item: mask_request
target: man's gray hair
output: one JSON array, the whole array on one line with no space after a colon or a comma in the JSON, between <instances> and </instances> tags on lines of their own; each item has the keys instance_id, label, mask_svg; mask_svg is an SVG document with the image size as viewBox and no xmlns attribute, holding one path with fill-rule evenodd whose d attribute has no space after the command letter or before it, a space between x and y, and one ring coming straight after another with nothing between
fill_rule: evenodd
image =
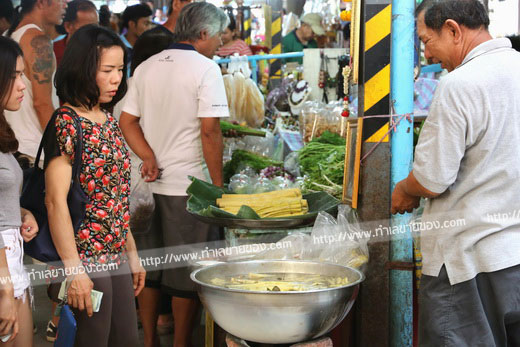
<instances>
[{"instance_id":1,"label":"man's gray hair","mask_svg":"<svg viewBox=\"0 0 520 347\"><path fill-rule=\"evenodd\" d=\"M483 28L487 30L489 25L489 18L484 6L479 0L425 0L416 8L416 17L422 12L424 12L424 21L426 26L436 31L440 31L446 20L451 19L459 24L471 29L476 29Z\"/></svg>"},{"instance_id":2,"label":"man's gray hair","mask_svg":"<svg viewBox=\"0 0 520 347\"><path fill-rule=\"evenodd\" d=\"M225 12L212 4L203 2L197 2L186 5L182 10L177 21L174 32L176 41L195 41L199 39L202 31L207 31L208 35L211 37L220 32L224 31L228 25L229 19Z\"/></svg>"}]
</instances>

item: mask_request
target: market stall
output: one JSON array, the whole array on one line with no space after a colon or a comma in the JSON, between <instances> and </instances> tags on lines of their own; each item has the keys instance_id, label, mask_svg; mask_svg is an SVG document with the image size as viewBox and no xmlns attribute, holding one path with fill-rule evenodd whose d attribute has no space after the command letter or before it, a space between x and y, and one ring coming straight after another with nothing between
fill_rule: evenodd
<instances>
[{"instance_id":1,"label":"market stall","mask_svg":"<svg viewBox=\"0 0 520 347\"><path fill-rule=\"evenodd\" d=\"M387 122L394 120L391 110L383 110L390 91L389 79L383 78L389 71L389 50L380 56L367 55L368 50L377 48L379 53L390 31L390 5L366 6L364 18L361 1L342 3L333 16L324 16L327 27L327 41L320 41L320 49L305 49L301 52L240 57L236 56L217 60L224 68L224 80L231 114L230 123L222 123L226 144L224 156L225 186L223 190L194 181L188 210L202 220L225 227L226 247L234 247L290 241L298 245L290 251L254 252L239 260L300 260L330 262L351 268L365 270L369 251L376 254L370 279L362 301L374 297L377 286L388 284L388 271L404 271L388 260L388 242L370 246L356 238L341 242L340 232L352 235L361 231L358 214L369 221L380 216L387 219L388 188L390 181L389 141L391 130ZM340 323L349 310L344 311L341 319L315 335L301 335L293 340L263 340L236 329L239 323L227 324L214 307L214 300L202 292L207 288L222 287L221 283L208 283L196 277L192 277L200 286L200 295L206 307L220 325L240 338L266 343L299 342L322 336ZM363 25L379 25L385 29L365 38L360 37ZM369 309L359 322L365 338L370 338L365 322L376 311ZM277 62L282 62L278 76L268 69ZM258 279L244 278L245 272L231 276L248 281ZM266 22L270 27L278 18L273 14ZM266 286L262 291L274 296L272 287ZM303 58L300 64L286 61L292 58ZM316 240L332 240L317 247ZM287 197L283 194L296 190L296 196ZM336 344L346 340L337 338L340 334L334 334ZM387 299L383 299L381 308L386 311ZM348 26L351 35L344 35ZM355 280L348 285L359 286ZM262 313L261 309L255 308L253 312ZM275 49L269 44L270 53ZM318 1L312 5L324 5ZM428 87L430 81L422 81Z\"/></svg>"}]
</instances>

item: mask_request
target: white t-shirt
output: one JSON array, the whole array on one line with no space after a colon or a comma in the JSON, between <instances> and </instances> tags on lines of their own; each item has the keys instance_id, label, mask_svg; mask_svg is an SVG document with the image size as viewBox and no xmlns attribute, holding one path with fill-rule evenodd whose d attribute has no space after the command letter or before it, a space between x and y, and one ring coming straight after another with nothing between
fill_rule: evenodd
<instances>
[{"instance_id":1,"label":"white t-shirt","mask_svg":"<svg viewBox=\"0 0 520 347\"><path fill-rule=\"evenodd\" d=\"M132 83L129 88L122 111L141 118L140 122L145 138L155 153L159 167L163 169L162 177L151 185L152 191L157 194L173 196L186 196L186 190L190 183L188 175L204 180L202 147L200 133L200 118L219 117L229 117L228 105L221 71L216 63L200 54L199 55L191 45L176 44L141 63L134 73Z\"/></svg>"},{"instance_id":2,"label":"white t-shirt","mask_svg":"<svg viewBox=\"0 0 520 347\"><path fill-rule=\"evenodd\" d=\"M30 80L24 74L22 78L26 88L24 92L24 98L18 111L5 111L5 115L6 119L12 128L19 143L18 151L29 156L36 157L37 152L42 136L43 130L40 125L37 114L34 108L33 101L33 93ZM22 37L28 29L34 28L42 31L36 24L29 24L20 28L11 34L11 38L19 43ZM52 88L52 101L54 108L59 107L59 100L56 94L56 90L53 83ZM52 76L52 81L54 79L55 70ZM54 52L53 59L55 61Z\"/></svg>"}]
</instances>

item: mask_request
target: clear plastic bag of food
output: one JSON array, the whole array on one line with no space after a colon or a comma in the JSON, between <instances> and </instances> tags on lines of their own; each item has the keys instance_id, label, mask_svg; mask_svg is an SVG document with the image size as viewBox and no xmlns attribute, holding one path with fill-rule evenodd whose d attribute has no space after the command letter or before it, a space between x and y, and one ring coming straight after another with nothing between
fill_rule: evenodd
<instances>
[{"instance_id":1,"label":"clear plastic bag of food","mask_svg":"<svg viewBox=\"0 0 520 347\"><path fill-rule=\"evenodd\" d=\"M286 245L290 245L290 247L279 247L281 248L274 247L271 249L266 250L256 255L253 259L262 260L308 260L309 257L307 249L308 245L312 243L311 235L301 232L295 232L278 241L278 244Z\"/></svg>"},{"instance_id":2,"label":"clear plastic bag of food","mask_svg":"<svg viewBox=\"0 0 520 347\"><path fill-rule=\"evenodd\" d=\"M338 220L326 213L320 213L316 221L311 234L313 241L314 255L319 251L318 261L329 262L364 270L365 266L368 261L368 249L367 244L368 240L362 238L363 233L359 225L358 218L354 210L347 205L340 205L338 208Z\"/></svg>"},{"instance_id":3,"label":"clear plastic bag of food","mask_svg":"<svg viewBox=\"0 0 520 347\"><path fill-rule=\"evenodd\" d=\"M244 143L244 149L257 154L272 158L275 150L275 137L271 132L266 130L266 137L252 136L244 136L242 140Z\"/></svg>"},{"instance_id":4,"label":"clear plastic bag of food","mask_svg":"<svg viewBox=\"0 0 520 347\"><path fill-rule=\"evenodd\" d=\"M309 143L315 136L316 138L316 133L320 126L323 120L321 114L322 108L319 102L313 101L309 101L304 103L300 116L300 121L299 119L301 133L303 138L304 143Z\"/></svg>"},{"instance_id":5,"label":"clear plastic bag of food","mask_svg":"<svg viewBox=\"0 0 520 347\"><path fill-rule=\"evenodd\" d=\"M345 131L347 122L347 118L341 116L343 109L343 101L335 101L326 105L320 102L305 102L300 118L300 130L305 143L307 143L314 139L319 137L326 131L335 133L341 136L345 136Z\"/></svg>"},{"instance_id":6,"label":"clear plastic bag of food","mask_svg":"<svg viewBox=\"0 0 520 347\"><path fill-rule=\"evenodd\" d=\"M280 190L289 189L293 187L293 182L289 177L284 175L285 176L280 176L274 177L271 181L275 188L275 190Z\"/></svg>"},{"instance_id":7,"label":"clear plastic bag of food","mask_svg":"<svg viewBox=\"0 0 520 347\"><path fill-rule=\"evenodd\" d=\"M284 161L284 169L295 177L300 175L299 155L297 151L293 151L287 155Z\"/></svg>"},{"instance_id":8,"label":"clear plastic bag of food","mask_svg":"<svg viewBox=\"0 0 520 347\"><path fill-rule=\"evenodd\" d=\"M152 191L148 182L145 182L138 172L132 176L132 183L131 192L129 200L130 219L129 223L133 234L142 234L147 233L151 223L153 213L155 209L155 204Z\"/></svg>"},{"instance_id":9,"label":"clear plastic bag of food","mask_svg":"<svg viewBox=\"0 0 520 347\"><path fill-rule=\"evenodd\" d=\"M253 187L253 193L255 194L273 191L275 190L275 187L269 179L265 177L261 176L259 176L255 181Z\"/></svg>"},{"instance_id":10,"label":"clear plastic bag of food","mask_svg":"<svg viewBox=\"0 0 520 347\"><path fill-rule=\"evenodd\" d=\"M231 177L230 181L229 186L228 186L231 191L237 194L248 194L252 193L252 189L251 178L247 175L242 173L238 173Z\"/></svg>"}]
</instances>

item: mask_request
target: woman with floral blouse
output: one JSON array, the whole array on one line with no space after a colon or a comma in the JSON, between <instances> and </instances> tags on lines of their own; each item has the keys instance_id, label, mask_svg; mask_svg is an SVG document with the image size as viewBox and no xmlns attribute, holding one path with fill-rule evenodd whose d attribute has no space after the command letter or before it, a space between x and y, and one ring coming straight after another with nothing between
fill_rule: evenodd
<instances>
[{"instance_id":1,"label":"woman with floral blouse","mask_svg":"<svg viewBox=\"0 0 520 347\"><path fill-rule=\"evenodd\" d=\"M87 268L87 271L68 271L77 275L68 277L68 303L74 308L77 327L75 346L134 346L138 345L137 322L134 298L144 286L145 271L141 265L129 226L129 214L128 207L130 167L129 155L117 122L106 110L122 98L126 91L126 61L124 45L114 33L101 27L90 25L78 29L68 44L55 78L58 95L64 104L58 109L52 139L45 139L45 160L46 202L52 238L65 267L74 270ZM77 154L78 132L74 119L79 119L81 124L83 148L81 155L82 162L79 179L83 190L88 198L85 217L78 230L74 232L67 203L67 197L72 177L72 162ZM94 314L91 299L91 289L103 292L100 310Z\"/></svg>"}]
</instances>

